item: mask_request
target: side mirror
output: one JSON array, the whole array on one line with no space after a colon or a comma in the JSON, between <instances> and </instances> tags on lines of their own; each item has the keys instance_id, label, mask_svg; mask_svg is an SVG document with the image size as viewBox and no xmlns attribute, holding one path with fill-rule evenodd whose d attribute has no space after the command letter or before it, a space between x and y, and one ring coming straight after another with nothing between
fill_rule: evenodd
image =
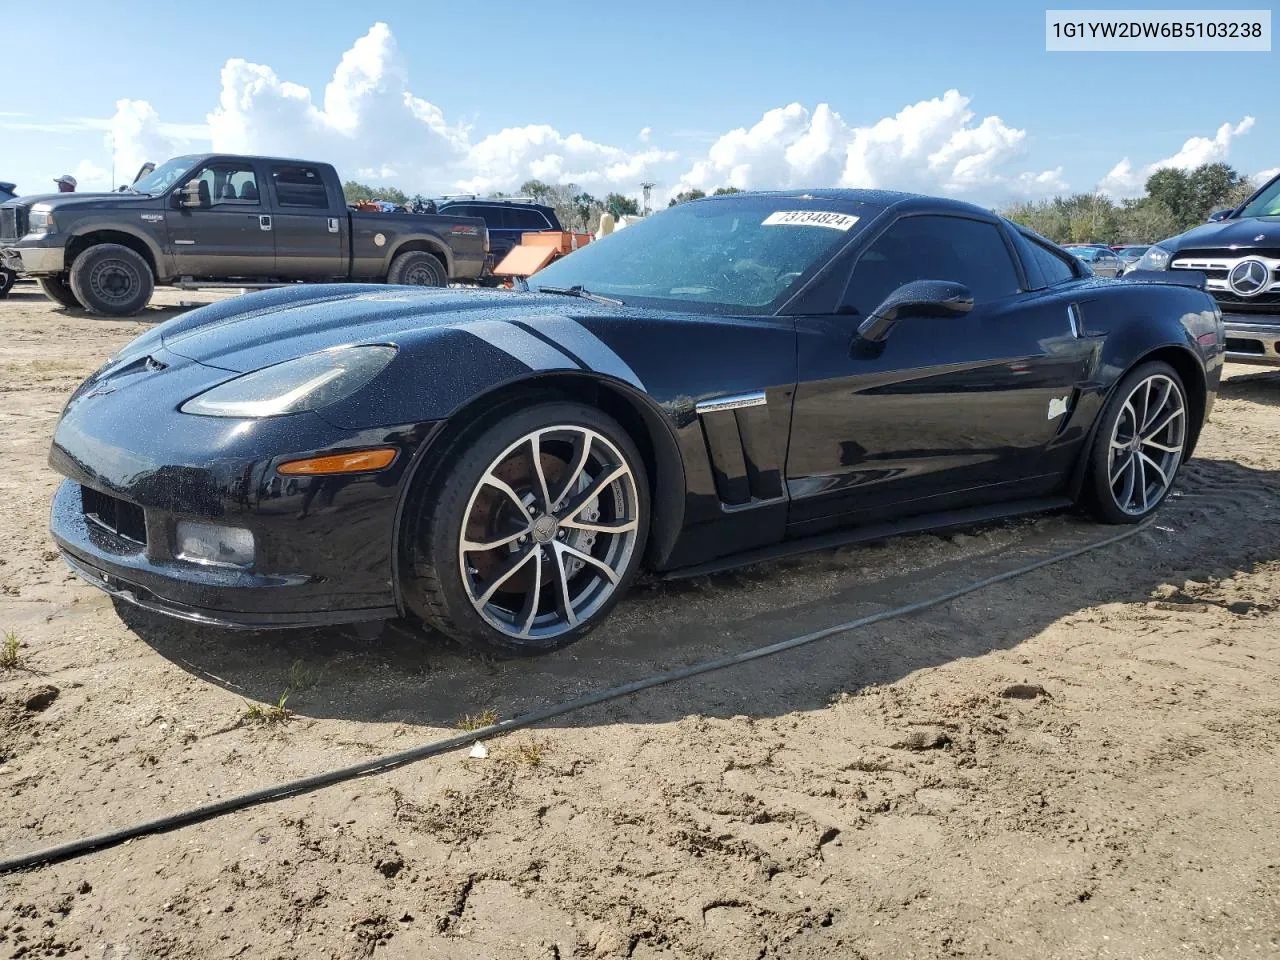
<instances>
[{"instance_id":1,"label":"side mirror","mask_svg":"<svg viewBox=\"0 0 1280 960\"><path fill-rule=\"evenodd\" d=\"M207 208L212 205L206 190L202 192L203 182L198 179L193 179L177 189L171 195L173 205L180 209Z\"/></svg>"},{"instance_id":2,"label":"side mirror","mask_svg":"<svg viewBox=\"0 0 1280 960\"><path fill-rule=\"evenodd\" d=\"M899 319L912 316L960 316L968 313L974 306L973 294L965 285L949 281L919 280L904 284L891 293L858 327L858 338L874 343L882 342Z\"/></svg>"},{"instance_id":3,"label":"side mirror","mask_svg":"<svg viewBox=\"0 0 1280 960\"><path fill-rule=\"evenodd\" d=\"M1217 222L1226 218L1232 213L1234 208L1226 208L1213 211L1208 216L1206 222Z\"/></svg>"}]
</instances>

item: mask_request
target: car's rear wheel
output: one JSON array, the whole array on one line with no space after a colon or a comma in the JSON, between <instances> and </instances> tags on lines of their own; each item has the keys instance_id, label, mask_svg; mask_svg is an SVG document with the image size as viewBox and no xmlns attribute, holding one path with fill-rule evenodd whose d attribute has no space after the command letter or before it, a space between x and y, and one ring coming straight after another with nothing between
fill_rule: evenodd
<instances>
[{"instance_id":1,"label":"car's rear wheel","mask_svg":"<svg viewBox=\"0 0 1280 960\"><path fill-rule=\"evenodd\" d=\"M1168 495L1183 459L1189 435L1189 408L1185 388L1176 370L1162 362L1149 362L1132 371L1122 381L1105 409L1094 442L1090 467L1090 504L1096 517L1108 523L1137 523L1153 513Z\"/></svg>"},{"instance_id":2,"label":"car's rear wheel","mask_svg":"<svg viewBox=\"0 0 1280 960\"><path fill-rule=\"evenodd\" d=\"M37 282L45 296L49 299L68 309L80 310L84 307L78 300L68 284L61 276L39 278Z\"/></svg>"},{"instance_id":3,"label":"car's rear wheel","mask_svg":"<svg viewBox=\"0 0 1280 960\"><path fill-rule=\"evenodd\" d=\"M473 439L431 485L409 527L412 556L408 603L430 626L491 653L513 657L550 652L577 641L598 624L627 589L637 570L646 539L649 516L649 493L643 461L633 441L616 421L590 406L559 401L538 404L511 414Z\"/></svg>"},{"instance_id":4,"label":"car's rear wheel","mask_svg":"<svg viewBox=\"0 0 1280 960\"><path fill-rule=\"evenodd\" d=\"M17 274L13 271L6 268L0 268L0 299L6 298L9 294L16 280Z\"/></svg>"},{"instance_id":5,"label":"car's rear wheel","mask_svg":"<svg viewBox=\"0 0 1280 960\"><path fill-rule=\"evenodd\" d=\"M437 257L425 251L409 251L398 255L393 260L388 271L387 282L391 284L442 287L447 286L447 276L443 265Z\"/></svg>"},{"instance_id":6,"label":"car's rear wheel","mask_svg":"<svg viewBox=\"0 0 1280 960\"><path fill-rule=\"evenodd\" d=\"M154 278L147 260L133 250L120 244L104 243L89 247L75 259L70 271L70 286L76 297L90 312L111 316L128 316L138 313L148 304L154 288Z\"/></svg>"}]
</instances>

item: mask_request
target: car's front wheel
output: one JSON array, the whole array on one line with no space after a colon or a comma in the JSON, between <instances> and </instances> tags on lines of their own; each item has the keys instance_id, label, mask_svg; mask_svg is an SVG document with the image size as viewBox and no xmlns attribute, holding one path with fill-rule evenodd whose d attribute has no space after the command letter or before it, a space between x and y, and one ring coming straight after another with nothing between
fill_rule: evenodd
<instances>
[{"instance_id":1,"label":"car's front wheel","mask_svg":"<svg viewBox=\"0 0 1280 960\"><path fill-rule=\"evenodd\" d=\"M1120 383L1104 411L1094 442L1090 465L1090 504L1095 516L1107 523L1137 523L1153 513L1168 495L1181 464L1189 436L1189 408L1184 385L1176 370L1162 362L1149 362L1130 372Z\"/></svg>"},{"instance_id":2,"label":"car's front wheel","mask_svg":"<svg viewBox=\"0 0 1280 960\"><path fill-rule=\"evenodd\" d=\"M135 251L121 244L103 243L88 248L75 259L70 271L70 286L76 298L90 312L110 316L128 316L138 313L148 304L154 288L154 277L147 261Z\"/></svg>"},{"instance_id":3,"label":"car's front wheel","mask_svg":"<svg viewBox=\"0 0 1280 960\"><path fill-rule=\"evenodd\" d=\"M649 493L643 460L630 436L616 421L593 407L556 400L519 409L479 434L440 470L408 520L411 557L407 601L428 625L491 653L513 657L550 652L580 639L606 616L634 578L645 543L649 518Z\"/></svg>"},{"instance_id":4,"label":"car's front wheel","mask_svg":"<svg viewBox=\"0 0 1280 960\"><path fill-rule=\"evenodd\" d=\"M16 280L17 274L13 271L6 268L0 268L0 299L6 298L9 294Z\"/></svg>"}]
</instances>

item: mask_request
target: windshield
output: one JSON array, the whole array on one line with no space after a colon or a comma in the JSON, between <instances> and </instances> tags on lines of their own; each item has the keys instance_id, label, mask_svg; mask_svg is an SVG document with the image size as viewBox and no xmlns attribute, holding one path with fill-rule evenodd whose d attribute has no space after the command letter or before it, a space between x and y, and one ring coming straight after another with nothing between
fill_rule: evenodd
<instances>
[{"instance_id":1,"label":"windshield","mask_svg":"<svg viewBox=\"0 0 1280 960\"><path fill-rule=\"evenodd\" d=\"M187 156L174 158L161 165L150 174L133 184L130 189L136 192L152 195L157 195L163 193L191 168L195 158Z\"/></svg>"},{"instance_id":2,"label":"windshield","mask_svg":"<svg viewBox=\"0 0 1280 960\"><path fill-rule=\"evenodd\" d=\"M1131 246L1122 248L1118 251L1118 255L1125 258L1139 258L1144 254L1148 248L1147 246Z\"/></svg>"},{"instance_id":3,"label":"windshield","mask_svg":"<svg viewBox=\"0 0 1280 960\"><path fill-rule=\"evenodd\" d=\"M1240 217L1251 217L1274 216L1280 215L1280 178L1277 178L1254 199L1245 206L1240 213Z\"/></svg>"},{"instance_id":4,"label":"windshield","mask_svg":"<svg viewBox=\"0 0 1280 960\"><path fill-rule=\"evenodd\" d=\"M1089 247L1071 247L1067 249L1078 258L1085 261L1092 261L1098 256L1100 252L1097 248Z\"/></svg>"},{"instance_id":5,"label":"windshield","mask_svg":"<svg viewBox=\"0 0 1280 960\"><path fill-rule=\"evenodd\" d=\"M530 277L530 287L586 288L589 292L649 306L673 306L698 312L764 313L780 304L781 300L882 209L864 203L769 195L737 197L683 203L593 242Z\"/></svg>"}]
</instances>

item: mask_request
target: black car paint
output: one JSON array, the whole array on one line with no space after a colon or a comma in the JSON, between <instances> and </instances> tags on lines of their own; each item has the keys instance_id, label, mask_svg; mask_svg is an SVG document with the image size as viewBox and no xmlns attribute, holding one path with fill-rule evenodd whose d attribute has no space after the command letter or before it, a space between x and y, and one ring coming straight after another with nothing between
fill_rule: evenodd
<instances>
[{"instance_id":1,"label":"black car paint","mask_svg":"<svg viewBox=\"0 0 1280 960\"><path fill-rule=\"evenodd\" d=\"M771 316L733 317L620 307L548 295L343 285L285 288L211 305L159 326L132 343L74 394L57 428L49 462L66 476L51 523L60 548L91 580L163 609L234 626L372 620L402 612L400 522L413 478L463 425L517 388L548 387L601 404L643 436L656 489L647 564L668 571L841 526L1055 493L1072 496L1099 411L1120 377L1146 356L1165 356L1185 371L1193 401L1207 416L1222 364L1218 314L1207 296L1186 286L1077 279L957 318L905 318L875 355L859 351L855 317L835 312L849 271L870 240L898 217L936 211L1001 223L978 207L882 193L874 220ZM178 413L185 400L239 373L310 352L350 343L393 343L400 352L378 379L346 400L316 412L259 420L225 420ZM200 517L253 528L261 546L253 572L210 571L172 560L172 527L178 517ZM77 514L77 482L147 508L148 545L142 553ZM399 451L393 466L377 474L287 479L275 471L285 459L385 444ZM768 403L738 410L697 410L698 403L761 391ZM1043 286L1037 267L1016 261L1024 287ZM1048 399L1069 397L1066 415L1046 418ZM503 337L517 337L526 361L497 345ZM866 199L869 194L830 192L831 201Z\"/></svg>"}]
</instances>

